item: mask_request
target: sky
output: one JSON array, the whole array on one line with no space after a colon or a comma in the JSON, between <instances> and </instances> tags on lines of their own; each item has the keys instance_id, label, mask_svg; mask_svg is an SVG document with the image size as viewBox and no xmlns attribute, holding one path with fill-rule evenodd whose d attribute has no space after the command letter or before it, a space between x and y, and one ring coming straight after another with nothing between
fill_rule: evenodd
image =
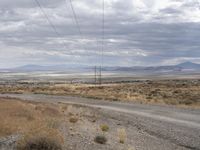
<instances>
[{"instance_id":1,"label":"sky","mask_svg":"<svg viewBox=\"0 0 200 150\"><path fill-rule=\"evenodd\" d=\"M188 61L200 64L200 0L105 0L105 33L103 51L103 56L102 52L102 0L71 0L77 18L78 26L75 20L70 2L70 0L38 0L43 10L38 7L36 0L0 0L0 68L8 68L30 64L41 65L57 65L61 64L76 65L88 65L93 66L101 64L105 66L147 66L172 65Z\"/></svg>"}]
</instances>

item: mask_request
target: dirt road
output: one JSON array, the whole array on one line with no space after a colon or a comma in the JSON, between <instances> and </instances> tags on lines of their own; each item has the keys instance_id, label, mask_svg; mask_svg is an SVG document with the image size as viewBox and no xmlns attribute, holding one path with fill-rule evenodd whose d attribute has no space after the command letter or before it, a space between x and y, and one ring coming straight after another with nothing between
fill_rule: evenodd
<instances>
[{"instance_id":1,"label":"dirt road","mask_svg":"<svg viewBox=\"0 0 200 150\"><path fill-rule=\"evenodd\" d=\"M111 117L114 112L120 113L122 115L118 119L122 118L124 122L128 122L129 125L137 127L142 132L144 132L158 139L159 140L163 140L174 145L178 145L179 149L185 149L200 150L200 110L178 108L170 106L148 105L137 104L129 103L113 102L82 98L77 97L63 96L38 95L31 94L27 95L21 95L17 94L7 95L0 95L5 98L6 96L19 98L25 100L41 102L48 102L59 103L57 102L67 103L78 104L90 107L97 108L104 110L110 114ZM149 147L153 147L153 145L151 146L151 143L145 143L150 145Z\"/></svg>"}]
</instances>

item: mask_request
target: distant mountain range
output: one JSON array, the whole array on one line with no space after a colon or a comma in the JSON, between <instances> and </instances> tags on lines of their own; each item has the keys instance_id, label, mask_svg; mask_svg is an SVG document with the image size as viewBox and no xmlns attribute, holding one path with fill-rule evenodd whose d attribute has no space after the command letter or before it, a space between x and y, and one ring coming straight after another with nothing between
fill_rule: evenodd
<instances>
[{"instance_id":1,"label":"distant mountain range","mask_svg":"<svg viewBox=\"0 0 200 150\"><path fill-rule=\"evenodd\" d=\"M177 65L165 66L159 66L143 67L139 66L129 67L106 67L105 66L104 71L113 71L130 72L177 72L194 71L199 71L200 73L200 64L198 64L190 62L185 62Z\"/></svg>"},{"instance_id":2,"label":"distant mountain range","mask_svg":"<svg viewBox=\"0 0 200 150\"><path fill-rule=\"evenodd\" d=\"M134 72L153 73L178 72L200 72L200 64L198 64L190 62L185 62L177 65L165 66L161 66L143 67L139 66L129 67L103 67L103 71L108 72ZM77 72L82 71L84 72L89 71L93 71L95 67L91 67L82 65L77 65L73 66L69 65L61 65L49 66L31 65L26 65L20 67L8 69L0 69L0 72L29 72L44 71L71 72Z\"/></svg>"},{"instance_id":3,"label":"distant mountain range","mask_svg":"<svg viewBox=\"0 0 200 150\"><path fill-rule=\"evenodd\" d=\"M41 72L50 71L55 72L53 71L58 72L67 72L65 71L69 72L73 71L73 72L77 70L78 71L87 70L87 67L82 65L83 66L79 65L55 65L49 66L33 65L27 65L23 66L17 67L16 68L0 69L0 71L13 72Z\"/></svg>"},{"instance_id":4,"label":"distant mountain range","mask_svg":"<svg viewBox=\"0 0 200 150\"><path fill-rule=\"evenodd\" d=\"M187 62L177 65L178 66L185 69L200 69L200 64L198 64L190 62Z\"/></svg>"}]
</instances>

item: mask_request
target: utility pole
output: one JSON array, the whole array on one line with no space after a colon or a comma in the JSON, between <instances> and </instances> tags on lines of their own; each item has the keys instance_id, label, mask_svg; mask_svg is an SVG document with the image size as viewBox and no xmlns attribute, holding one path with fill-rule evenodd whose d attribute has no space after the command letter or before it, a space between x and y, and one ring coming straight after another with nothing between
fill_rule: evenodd
<instances>
[{"instance_id":1,"label":"utility pole","mask_svg":"<svg viewBox=\"0 0 200 150\"><path fill-rule=\"evenodd\" d=\"M97 67L95 65L94 70L94 76L95 86L97 82Z\"/></svg>"},{"instance_id":2,"label":"utility pole","mask_svg":"<svg viewBox=\"0 0 200 150\"><path fill-rule=\"evenodd\" d=\"M102 66L100 66L99 75L99 83L101 86L102 82Z\"/></svg>"}]
</instances>

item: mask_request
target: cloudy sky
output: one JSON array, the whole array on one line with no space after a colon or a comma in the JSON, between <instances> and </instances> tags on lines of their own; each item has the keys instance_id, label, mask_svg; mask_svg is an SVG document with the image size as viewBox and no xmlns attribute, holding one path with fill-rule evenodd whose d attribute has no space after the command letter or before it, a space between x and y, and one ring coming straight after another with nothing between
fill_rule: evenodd
<instances>
[{"instance_id":1,"label":"cloudy sky","mask_svg":"<svg viewBox=\"0 0 200 150\"><path fill-rule=\"evenodd\" d=\"M38 0L43 10L42 12L35 0L0 0L0 68L14 67L29 64L47 65L68 64L77 64L96 65L101 62L102 14L102 0L72 0L72 2L82 34L80 34L73 16L70 0ZM134 66L169 65L189 61L200 63L200 0L105 0L105 43L103 57L103 64L106 66ZM57 32L52 28L44 14L44 12L55 28Z\"/></svg>"}]
</instances>

